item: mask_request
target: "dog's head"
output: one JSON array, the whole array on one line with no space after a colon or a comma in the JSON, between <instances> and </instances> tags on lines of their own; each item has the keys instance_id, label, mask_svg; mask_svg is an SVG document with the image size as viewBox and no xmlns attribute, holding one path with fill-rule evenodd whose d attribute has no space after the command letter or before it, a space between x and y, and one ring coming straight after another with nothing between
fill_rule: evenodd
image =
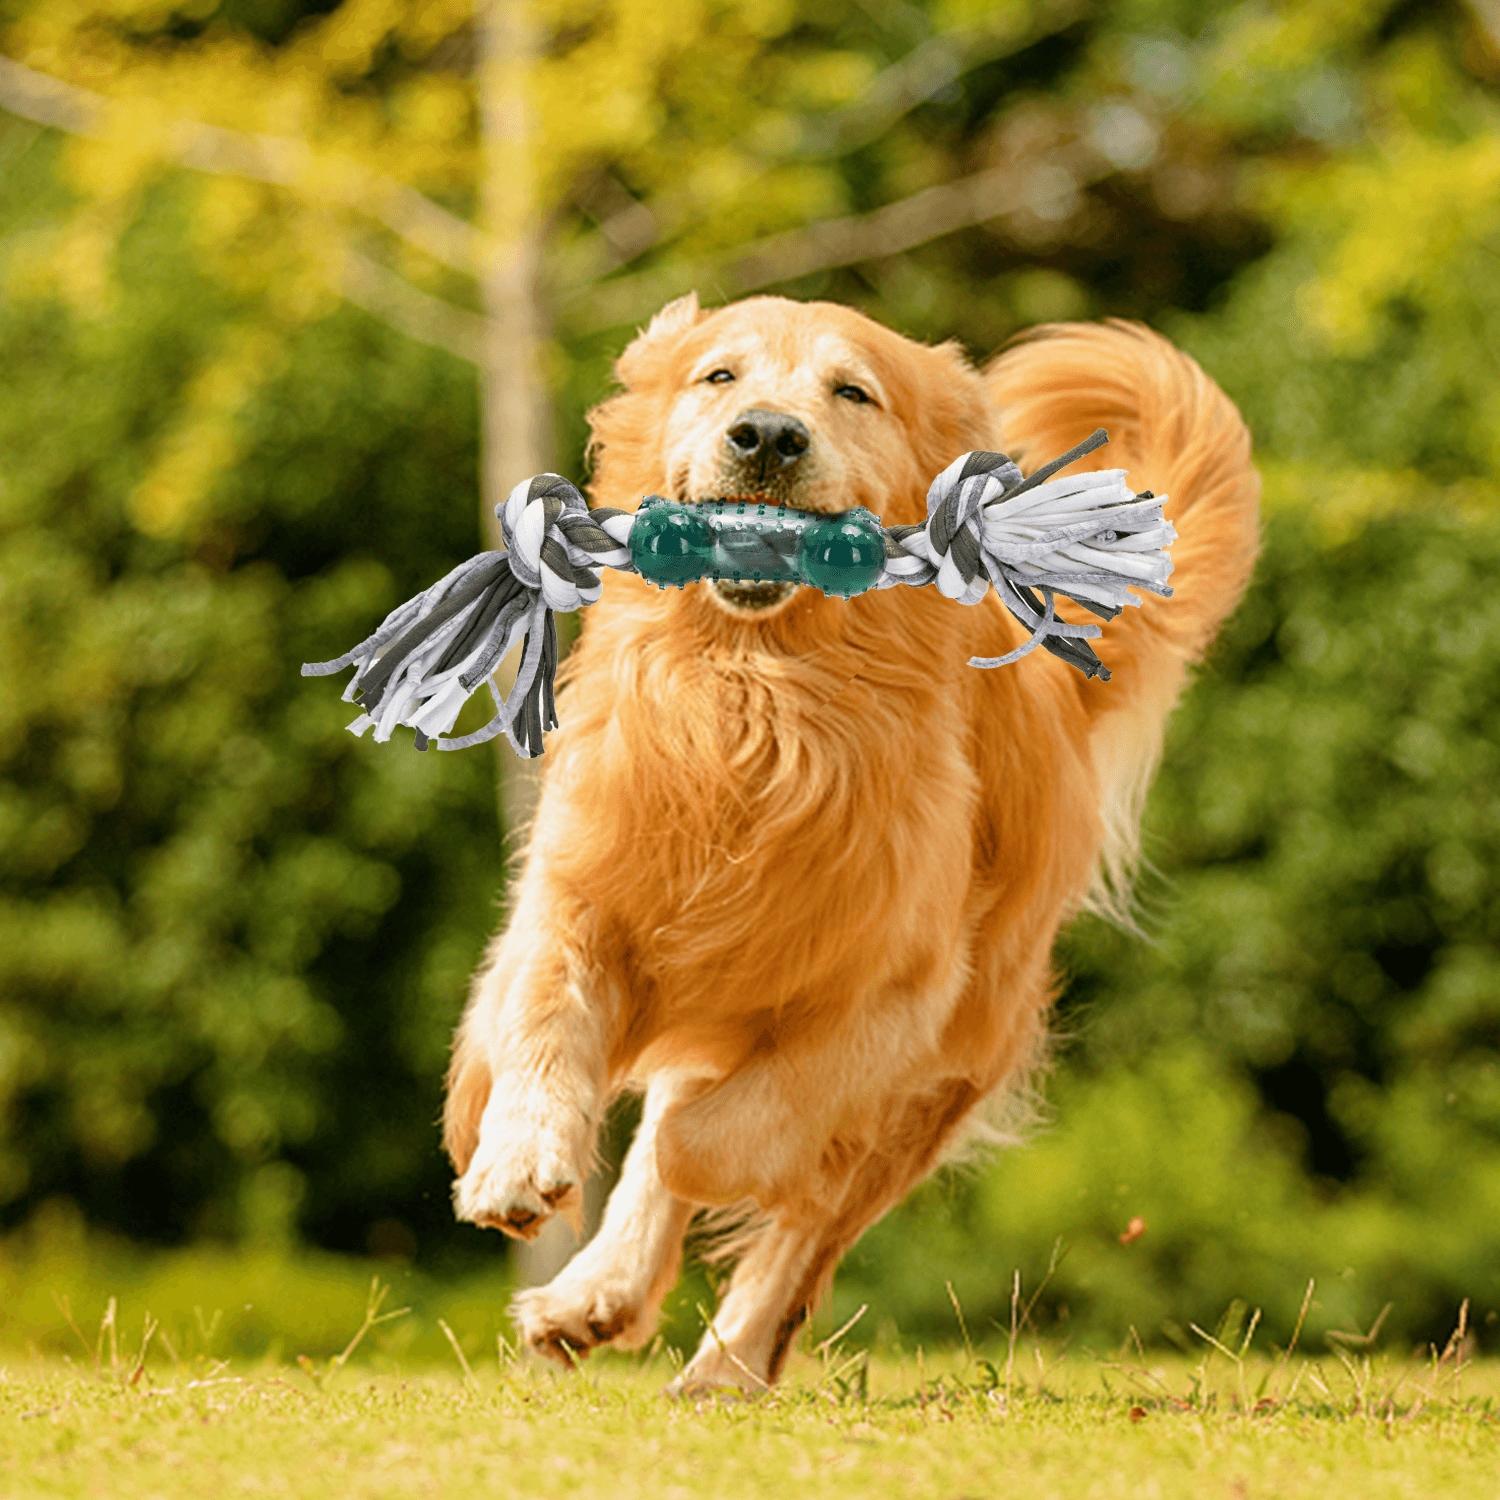
<instances>
[{"instance_id":1,"label":"dog's head","mask_svg":"<svg viewBox=\"0 0 1500 1500\"><path fill-rule=\"evenodd\" d=\"M758 297L706 312L692 294L667 305L621 356L615 369L624 390L591 413L596 497L609 504L632 505L648 492L684 501L740 497L830 513L865 505L889 524L922 520L924 494L932 477L963 450L991 445L995 422L979 376L955 345L922 346L839 304ZM717 582L710 586L715 602L743 619L779 612L795 592L792 584Z\"/></svg>"}]
</instances>

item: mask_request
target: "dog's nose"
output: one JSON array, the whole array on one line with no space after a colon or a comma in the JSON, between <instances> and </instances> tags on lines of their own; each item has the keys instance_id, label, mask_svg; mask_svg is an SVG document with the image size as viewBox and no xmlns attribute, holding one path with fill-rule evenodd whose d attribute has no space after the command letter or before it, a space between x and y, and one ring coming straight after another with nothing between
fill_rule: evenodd
<instances>
[{"instance_id":1,"label":"dog's nose","mask_svg":"<svg viewBox=\"0 0 1500 1500\"><path fill-rule=\"evenodd\" d=\"M740 413L725 433L725 441L731 457L741 461L758 461L763 473L786 467L799 459L810 447L811 435L804 423L789 414L753 408Z\"/></svg>"}]
</instances>

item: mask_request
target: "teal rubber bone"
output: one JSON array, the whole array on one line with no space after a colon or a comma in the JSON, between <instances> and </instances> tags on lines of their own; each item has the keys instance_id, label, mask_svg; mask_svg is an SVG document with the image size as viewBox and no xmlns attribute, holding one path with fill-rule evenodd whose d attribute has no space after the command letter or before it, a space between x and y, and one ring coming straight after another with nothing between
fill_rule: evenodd
<instances>
[{"instance_id":1,"label":"teal rubber bone","mask_svg":"<svg viewBox=\"0 0 1500 1500\"><path fill-rule=\"evenodd\" d=\"M887 551L880 519L862 507L831 515L748 501L714 501L682 504L651 496L642 502L630 535L630 554L635 570L647 581L665 588L707 579L746 581L781 581L811 586L828 595L848 598L871 589L880 579Z\"/></svg>"}]
</instances>

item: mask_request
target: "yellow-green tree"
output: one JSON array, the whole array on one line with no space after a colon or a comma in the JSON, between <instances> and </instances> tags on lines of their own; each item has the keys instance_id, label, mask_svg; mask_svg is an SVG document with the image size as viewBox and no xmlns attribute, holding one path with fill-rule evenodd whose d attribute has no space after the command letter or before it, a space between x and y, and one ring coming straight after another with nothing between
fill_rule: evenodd
<instances>
[{"instance_id":1,"label":"yellow-green tree","mask_svg":"<svg viewBox=\"0 0 1500 1500\"><path fill-rule=\"evenodd\" d=\"M953 35L932 31L887 66L781 0L696 0L664 7L649 0L442 0L421 4L352 0L268 35L239 19L236 5L67 0L23 5L0 34L0 107L75 137L65 160L77 207L31 250L23 278L86 306L111 295L111 252L145 191L165 173L187 168L200 176L193 224L205 262L247 295L245 314L192 386L178 428L129 504L137 524L152 534L191 533L198 500L235 453L235 412L296 330L344 298L478 367L486 422L485 513L508 483L553 461L548 393L557 358L554 330L635 322L696 273L733 292L903 248L999 211L1016 190L999 168L953 185L947 161L913 159L904 172L915 193L856 214L838 156L875 138L970 66L1046 28L1017 5Z\"/></svg>"},{"instance_id":2,"label":"yellow-green tree","mask_svg":"<svg viewBox=\"0 0 1500 1500\"><path fill-rule=\"evenodd\" d=\"M193 227L205 262L246 294L243 316L189 390L179 426L129 503L143 530L190 533L198 500L235 453L235 411L298 329L347 299L477 367L484 415L483 516L513 480L555 462L551 401L565 356L598 332L628 327L692 284L725 296L859 266L869 289L943 322L944 291L913 292L897 254L976 225L995 225L995 265L1050 261L1068 243L1130 244L1131 226L1111 185L1138 184L1165 221L1292 223L1322 213L1321 254L1296 302L1310 338L1337 350L1368 342L1385 309L1411 295L1435 307L1464 252L1492 235L1500 181L1494 113L1471 88L1500 72L1491 9L1474 2L1458 24L1397 18L1394 4L1125 6L1105 18L1078 4L937 0L876 12L841 6L801 9L784 0L346 0L330 9L211 0L16 0L0 28L0 108L73 135L66 161L76 206L12 273L86 305L110 295L111 251L150 184L183 167L199 177ZM1049 270L1014 299L1019 315L1087 309L1095 295Z\"/></svg>"}]
</instances>

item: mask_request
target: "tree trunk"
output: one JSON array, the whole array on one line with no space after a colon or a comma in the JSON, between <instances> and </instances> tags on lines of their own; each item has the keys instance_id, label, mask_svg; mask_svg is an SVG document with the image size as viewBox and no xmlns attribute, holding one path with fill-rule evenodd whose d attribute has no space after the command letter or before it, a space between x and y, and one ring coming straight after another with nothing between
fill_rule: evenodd
<instances>
[{"instance_id":1,"label":"tree trunk","mask_svg":"<svg viewBox=\"0 0 1500 1500\"><path fill-rule=\"evenodd\" d=\"M537 198L535 125L528 97L528 78L540 44L530 0L476 0L478 83L484 153L480 208L486 260L479 279L486 325L480 383L482 449L480 526L487 547L500 544L495 509L516 482L555 467L549 394L545 386L542 352L550 331L539 273L545 215ZM518 758L504 739L496 741L499 813L508 853L518 847L535 808L537 789L536 763ZM549 1280L570 1256L575 1245L568 1227L554 1219L533 1242L516 1247L517 1267L523 1284ZM518 651L502 662L497 674L504 688L514 680ZM591 1227L597 1212L592 1195L585 1204L586 1227Z\"/></svg>"},{"instance_id":2,"label":"tree trunk","mask_svg":"<svg viewBox=\"0 0 1500 1500\"><path fill-rule=\"evenodd\" d=\"M480 210L487 258L480 280L486 325L482 386L483 468L482 524L492 542L498 536L493 510L517 481L548 468L553 456L550 408L542 382L541 350L548 331L539 276L543 214L536 195L534 124L528 98L528 79L539 43L529 0L480 0L478 9L479 91L484 152Z\"/></svg>"}]
</instances>

